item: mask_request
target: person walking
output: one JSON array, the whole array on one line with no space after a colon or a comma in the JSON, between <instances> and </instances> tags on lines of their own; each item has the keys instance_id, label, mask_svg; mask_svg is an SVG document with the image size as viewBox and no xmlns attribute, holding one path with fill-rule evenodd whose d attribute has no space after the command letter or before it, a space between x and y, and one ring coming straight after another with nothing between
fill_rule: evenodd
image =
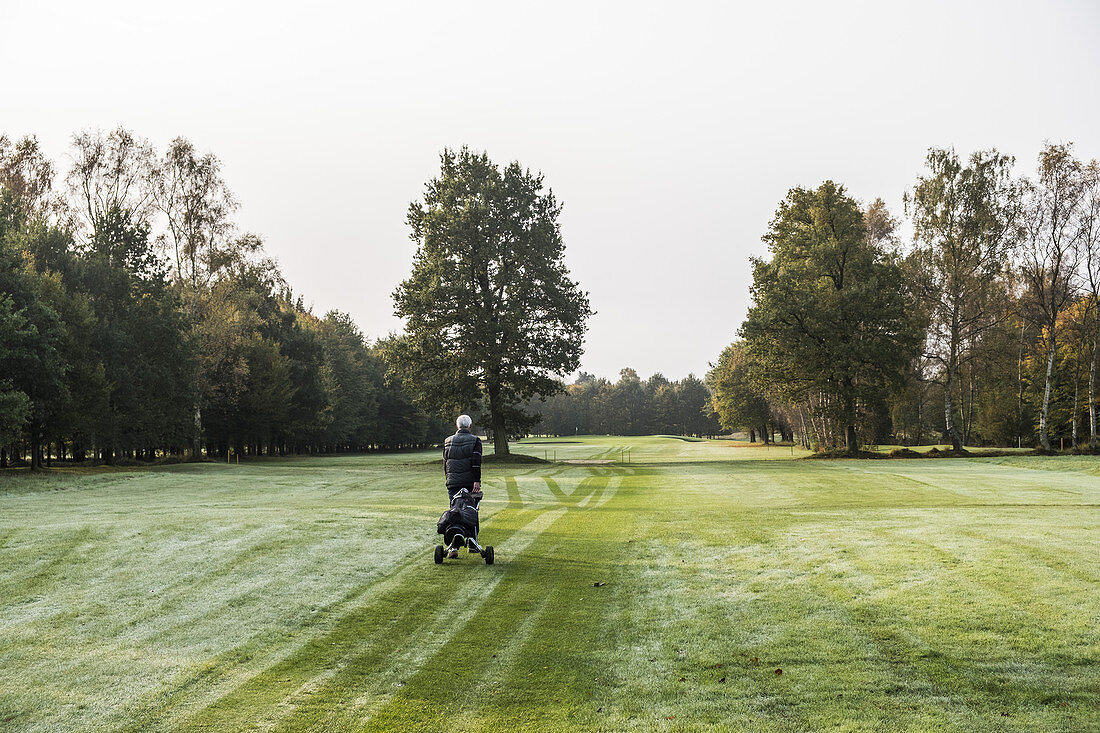
<instances>
[{"instance_id":1,"label":"person walking","mask_svg":"<svg viewBox=\"0 0 1100 733\"><path fill-rule=\"evenodd\" d=\"M445 482L450 502L458 491L464 488L471 494L481 494L481 469L483 449L481 439L471 432L472 419L468 415L462 414L456 420L457 432L444 440L443 459ZM452 550L450 557L457 557L457 550Z\"/></svg>"}]
</instances>

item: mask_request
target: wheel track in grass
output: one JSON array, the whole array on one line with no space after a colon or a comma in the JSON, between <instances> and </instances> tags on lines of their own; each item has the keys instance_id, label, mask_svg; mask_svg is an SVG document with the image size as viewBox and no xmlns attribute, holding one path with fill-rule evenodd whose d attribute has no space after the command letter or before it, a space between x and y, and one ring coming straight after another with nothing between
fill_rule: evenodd
<instances>
[{"instance_id":1,"label":"wheel track in grass","mask_svg":"<svg viewBox=\"0 0 1100 733\"><path fill-rule=\"evenodd\" d=\"M1011 686L1016 697L1036 704L1059 683L1058 670L1047 666L1039 659L1030 660L1032 666L1042 667L1042 673L1035 683L1008 679L998 669L1002 661L994 655L979 654L969 643L947 648L921 636L920 627L903 622L881 607L890 605L870 595L854 595L850 581L820 577L816 584L822 599L828 602L830 611L846 620L845 628L852 634L852 647L862 649L862 655L849 661L867 666L866 677L875 683L864 692L882 704L910 702L916 705L927 696L950 701L951 725L958 725L977 709L994 709L1003 704L1004 689ZM1043 619L1053 617L1054 607L1047 609L1049 613L1036 613L1028 606L1034 599L1024 600L1008 592L989 576L978 578L955 576L965 598L978 598L989 608L1012 609L1031 617L1042 626ZM873 578L876 564L860 556L848 560L850 570ZM930 540L916 540L929 556L939 559L954 558L951 553ZM905 593L904 584L899 580L878 589L877 593ZM787 660L785 666L796 667L797 663L824 664L824 659ZM967 617L969 623L985 623L972 615Z\"/></svg>"},{"instance_id":2,"label":"wheel track in grass","mask_svg":"<svg viewBox=\"0 0 1100 733\"><path fill-rule=\"evenodd\" d=\"M958 575L956 579L967 587L980 590L985 596L996 600L996 607L1015 614L1029 617L1035 621L1044 624L1046 619L1055 618L1065 615L1063 608L1050 599L1038 594L1021 592L1018 583L1025 573L1035 574L1034 569L1026 565L1015 564L1013 574L1006 578L997 568L1004 563L984 562L990 570L977 576ZM1034 564L1036 559L1018 547L1002 544L999 537L983 533L976 533L956 526L953 530L956 536L967 536L982 543L976 549L986 554L994 553L1003 547L1014 553L1023 561ZM958 560L953 552L926 538L910 538L908 542L926 549L928 553L946 564ZM872 528L870 533L886 540L892 536L892 531L886 528ZM967 597L981 597L972 591L967 593ZM867 564L862 559L856 558L856 565ZM867 567L860 568L866 572Z\"/></svg>"},{"instance_id":3,"label":"wheel track in grass","mask_svg":"<svg viewBox=\"0 0 1100 733\"><path fill-rule=\"evenodd\" d=\"M97 550L95 543L90 541L96 533L92 528L83 528L66 537L58 537L55 545L56 553L31 566L27 575L21 577L10 569L5 569L3 582L0 582L0 594L5 606L16 605L39 596L56 580L63 578L73 565L73 558L78 556L78 552L82 551L86 554L95 550L100 555L103 550ZM0 629L7 625L0 622Z\"/></svg>"}]
</instances>

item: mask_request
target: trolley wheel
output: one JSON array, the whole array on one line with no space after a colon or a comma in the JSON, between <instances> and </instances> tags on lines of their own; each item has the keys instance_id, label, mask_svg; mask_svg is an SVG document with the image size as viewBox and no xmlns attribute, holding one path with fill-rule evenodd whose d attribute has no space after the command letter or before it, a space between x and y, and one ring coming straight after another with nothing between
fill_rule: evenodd
<instances>
[{"instance_id":1,"label":"trolley wheel","mask_svg":"<svg viewBox=\"0 0 1100 733\"><path fill-rule=\"evenodd\" d=\"M490 565L494 564L494 550L493 546L488 546L485 548L485 552L484 556L486 565Z\"/></svg>"},{"instance_id":2,"label":"trolley wheel","mask_svg":"<svg viewBox=\"0 0 1100 733\"><path fill-rule=\"evenodd\" d=\"M444 547L441 545L436 545L434 553L434 562L437 564L442 564L444 557Z\"/></svg>"}]
</instances>

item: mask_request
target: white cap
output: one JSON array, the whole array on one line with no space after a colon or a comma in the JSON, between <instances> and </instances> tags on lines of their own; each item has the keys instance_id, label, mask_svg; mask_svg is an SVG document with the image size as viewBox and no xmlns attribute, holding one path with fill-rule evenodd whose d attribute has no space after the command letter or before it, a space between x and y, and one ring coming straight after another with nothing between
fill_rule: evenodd
<instances>
[{"instance_id":1,"label":"white cap","mask_svg":"<svg viewBox=\"0 0 1100 733\"><path fill-rule=\"evenodd\" d=\"M468 428L472 425L472 419L468 415L462 414L456 420L456 425L459 429Z\"/></svg>"}]
</instances>

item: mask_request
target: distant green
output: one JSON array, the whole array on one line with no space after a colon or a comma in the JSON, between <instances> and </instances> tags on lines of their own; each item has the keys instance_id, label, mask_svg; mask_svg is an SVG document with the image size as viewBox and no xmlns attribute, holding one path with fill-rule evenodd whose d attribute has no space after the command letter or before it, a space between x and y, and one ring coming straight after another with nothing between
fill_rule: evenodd
<instances>
[{"instance_id":1,"label":"distant green","mask_svg":"<svg viewBox=\"0 0 1100 733\"><path fill-rule=\"evenodd\" d=\"M1082 456L870 461L801 461L799 449L656 437L572 437L513 444L512 449L558 463L488 465L481 538L498 549L493 567L472 556L433 565L434 525L446 502L435 452L174 466L151 469L0 476L0 730L824 730L1100 730L1100 459Z\"/></svg>"}]
</instances>

